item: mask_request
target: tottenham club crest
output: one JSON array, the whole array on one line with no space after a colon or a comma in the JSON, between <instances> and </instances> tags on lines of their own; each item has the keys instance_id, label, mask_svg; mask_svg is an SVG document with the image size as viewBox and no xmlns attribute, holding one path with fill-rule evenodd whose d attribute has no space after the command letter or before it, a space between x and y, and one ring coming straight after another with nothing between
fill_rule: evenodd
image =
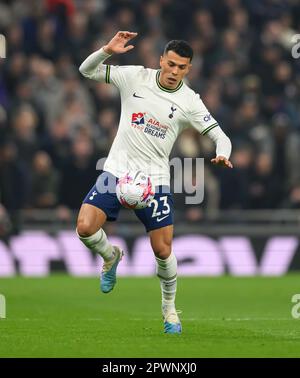
<instances>
[{"instance_id":1,"label":"tottenham club crest","mask_svg":"<svg viewBox=\"0 0 300 378\"><path fill-rule=\"evenodd\" d=\"M169 114L169 118L172 119L174 115L172 114L177 110L173 105L172 103L171 109L171 113Z\"/></svg>"}]
</instances>

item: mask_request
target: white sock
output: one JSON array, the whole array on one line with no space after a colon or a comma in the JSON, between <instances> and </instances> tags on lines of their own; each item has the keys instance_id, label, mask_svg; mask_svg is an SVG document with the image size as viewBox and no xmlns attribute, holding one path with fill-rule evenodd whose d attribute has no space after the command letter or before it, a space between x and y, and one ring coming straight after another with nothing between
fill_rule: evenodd
<instances>
[{"instance_id":1,"label":"white sock","mask_svg":"<svg viewBox=\"0 0 300 378\"><path fill-rule=\"evenodd\" d=\"M160 282L162 295L162 307L163 311L175 310L175 301L177 285L177 261L175 256L172 251L170 255L167 259L163 260L156 257L157 266L156 267L157 276L160 278Z\"/></svg>"},{"instance_id":2,"label":"white sock","mask_svg":"<svg viewBox=\"0 0 300 378\"><path fill-rule=\"evenodd\" d=\"M106 235L102 228L101 228L94 234L88 237L81 237L76 230L76 232L80 240L92 251L101 255L105 262L106 261L110 261L114 256L113 246L109 243Z\"/></svg>"}]
</instances>

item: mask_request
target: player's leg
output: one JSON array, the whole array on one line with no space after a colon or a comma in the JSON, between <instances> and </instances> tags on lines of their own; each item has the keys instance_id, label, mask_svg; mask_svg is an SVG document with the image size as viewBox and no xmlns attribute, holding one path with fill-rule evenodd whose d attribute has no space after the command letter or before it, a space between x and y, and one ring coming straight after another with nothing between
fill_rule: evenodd
<instances>
[{"instance_id":1,"label":"player's leg","mask_svg":"<svg viewBox=\"0 0 300 378\"><path fill-rule=\"evenodd\" d=\"M159 187L153 200L147 208L135 211L137 217L141 220L150 236L151 245L156 258L157 274L160 280L162 296L162 309L164 321L165 333L181 333L181 325L175 307L175 301L177 282L177 260L172 250L173 228L173 200L168 188L163 187Z\"/></svg>"},{"instance_id":2,"label":"player's leg","mask_svg":"<svg viewBox=\"0 0 300 378\"><path fill-rule=\"evenodd\" d=\"M91 190L86 197L81 207L78 217L76 231L80 239L92 252L100 254L104 261L101 274L101 288L102 292L107 293L112 290L116 282L116 272L118 264L122 258L123 252L119 247L110 244L104 231L102 228L106 220L116 220L120 209L120 205L115 193L103 192L101 186L103 183L103 177L98 180L97 183Z\"/></svg>"},{"instance_id":3,"label":"player's leg","mask_svg":"<svg viewBox=\"0 0 300 378\"><path fill-rule=\"evenodd\" d=\"M177 284L177 262L176 257L172 250L173 229L173 225L169 225L149 232L151 244L156 260L156 269L160 282L162 297L162 310L164 322L165 333L181 333L181 324L176 310L175 303Z\"/></svg>"},{"instance_id":4,"label":"player's leg","mask_svg":"<svg viewBox=\"0 0 300 378\"><path fill-rule=\"evenodd\" d=\"M100 254L104 261L110 261L113 257L113 246L109 243L105 233L102 227L106 221L107 217L104 211L92 205L85 203L83 203L80 209L77 221L77 226L76 230L79 238L92 252Z\"/></svg>"}]
</instances>

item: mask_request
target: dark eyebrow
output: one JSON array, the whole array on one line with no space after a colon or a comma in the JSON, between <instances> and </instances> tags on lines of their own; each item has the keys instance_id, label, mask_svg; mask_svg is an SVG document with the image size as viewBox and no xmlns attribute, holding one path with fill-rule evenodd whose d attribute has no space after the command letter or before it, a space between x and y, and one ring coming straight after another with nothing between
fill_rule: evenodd
<instances>
[{"instance_id":1,"label":"dark eyebrow","mask_svg":"<svg viewBox=\"0 0 300 378\"><path fill-rule=\"evenodd\" d=\"M168 60L168 63L173 63L171 64L176 65L180 67L185 67L188 65L186 64L177 64L173 61L172 60Z\"/></svg>"}]
</instances>

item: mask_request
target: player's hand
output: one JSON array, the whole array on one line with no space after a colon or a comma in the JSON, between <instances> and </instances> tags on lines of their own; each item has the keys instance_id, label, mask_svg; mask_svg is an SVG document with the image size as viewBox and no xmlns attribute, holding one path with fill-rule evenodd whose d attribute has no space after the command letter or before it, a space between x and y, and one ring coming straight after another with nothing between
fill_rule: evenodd
<instances>
[{"instance_id":1,"label":"player's hand","mask_svg":"<svg viewBox=\"0 0 300 378\"><path fill-rule=\"evenodd\" d=\"M211 159L211 161L213 164L222 166L228 168L233 168L233 166L231 162L226 158L222 156L218 156L215 158Z\"/></svg>"},{"instance_id":2,"label":"player's hand","mask_svg":"<svg viewBox=\"0 0 300 378\"><path fill-rule=\"evenodd\" d=\"M130 40L137 36L138 33L134 32L123 31L119 31L111 40L108 44L103 47L104 51L109 54L120 53L124 53L134 48L134 46L132 45L125 46Z\"/></svg>"}]
</instances>

